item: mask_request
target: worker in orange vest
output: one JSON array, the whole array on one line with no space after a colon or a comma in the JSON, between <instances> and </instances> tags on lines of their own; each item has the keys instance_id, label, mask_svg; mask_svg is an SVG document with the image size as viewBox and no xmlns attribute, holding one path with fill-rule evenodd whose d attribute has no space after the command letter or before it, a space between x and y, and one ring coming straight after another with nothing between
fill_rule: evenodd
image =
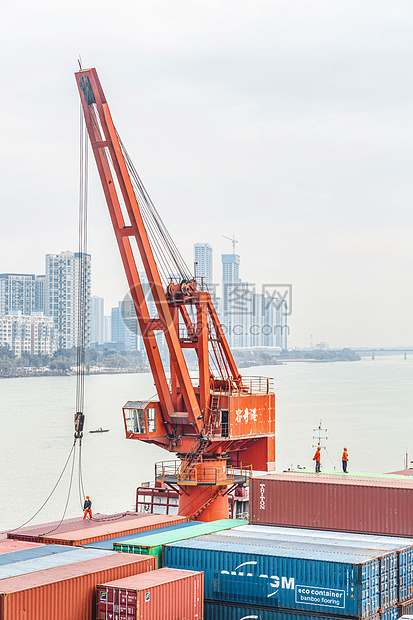
<instances>
[{"instance_id":1,"label":"worker in orange vest","mask_svg":"<svg viewBox=\"0 0 413 620\"><path fill-rule=\"evenodd\" d=\"M92 518L92 511L91 509L92 503L89 496L86 496L86 498L84 504L84 515L83 520L85 520L88 515L91 520Z\"/></svg>"},{"instance_id":2,"label":"worker in orange vest","mask_svg":"<svg viewBox=\"0 0 413 620\"><path fill-rule=\"evenodd\" d=\"M342 460L342 464L343 472L346 473L347 473L348 454L347 449L345 446L343 450Z\"/></svg>"},{"instance_id":3,"label":"worker in orange vest","mask_svg":"<svg viewBox=\"0 0 413 620\"><path fill-rule=\"evenodd\" d=\"M318 445L317 450L313 458L313 459L315 462L315 471L316 473L320 473L321 469L321 447L319 446Z\"/></svg>"}]
</instances>

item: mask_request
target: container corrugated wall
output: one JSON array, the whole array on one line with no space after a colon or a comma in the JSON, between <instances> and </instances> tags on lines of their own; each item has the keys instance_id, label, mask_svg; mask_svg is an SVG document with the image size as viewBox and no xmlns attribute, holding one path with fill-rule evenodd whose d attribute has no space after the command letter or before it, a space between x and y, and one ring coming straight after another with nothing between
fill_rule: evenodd
<instances>
[{"instance_id":1,"label":"container corrugated wall","mask_svg":"<svg viewBox=\"0 0 413 620\"><path fill-rule=\"evenodd\" d=\"M291 537L286 540L273 539L269 534L264 538L248 536L238 537L229 532L212 535L207 538L213 542L224 542L228 544L233 544L242 541L242 544L250 546L257 546L284 549L300 550L305 551L309 554L316 552L326 554L331 554L332 559L336 554L345 555L351 553L366 557L367 559L376 558L379 562L377 575L374 586L378 591L378 600L377 607L382 608L389 607L396 604L398 600L398 580L397 565L398 557L396 551L390 552L368 548L352 546L346 546L328 545L326 539L322 545L318 542L313 542L310 537L306 542L301 541L296 541Z\"/></svg>"},{"instance_id":2,"label":"container corrugated wall","mask_svg":"<svg viewBox=\"0 0 413 620\"><path fill-rule=\"evenodd\" d=\"M359 616L365 619L379 610L379 562L376 558L368 559L365 555L312 552L295 549L277 549L239 544L228 544L209 541L209 536L164 546L164 561L166 566L205 571L205 598L242 604L251 604L311 612L321 612L344 616Z\"/></svg>"},{"instance_id":3,"label":"container corrugated wall","mask_svg":"<svg viewBox=\"0 0 413 620\"><path fill-rule=\"evenodd\" d=\"M411 507L413 503L413 481L404 476L384 478L369 478L341 475L306 474L287 473L283 474L272 474L252 479L250 486L250 522L254 524L278 525L372 533L399 536L413 537L413 521L411 517Z\"/></svg>"},{"instance_id":4,"label":"container corrugated wall","mask_svg":"<svg viewBox=\"0 0 413 620\"><path fill-rule=\"evenodd\" d=\"M111 620L119 615L119 619L127 618L129 620L203 620L203 572L163 568L147 574L111 582L99 585L97 589L97 620Z\"/></svg>"},{"instance_id":5,"label":"container corrugated wall","mask_svg":"<svg viewBox=\"0 0 413 620\"><path fill-rule=\"evenodd\" d=\"M39 572L0 581L0 616L1 620L80 620L94 620L96 599L96 586L100 583L121 578L155 569L157 564L155 558L112 553L111 555L92 560L58 568L39 571Z\"/></svg>"},{"instance_id":6,"label":"container corrugated wall","mask_svg":"<svg viewBox=\"0 0 413 620\"><path fill-rule=\"evenodd\" d=\"M327 531L319 530L311 530L266 526L250 525L215 534L217 541L223 536L227 538L237 538L246 542L255 539L265 544L288 547L292 543L300 543L317 545L320 550L326 550L330 547L332 552L341 548L356 549L360 553L364 547L370 554L375 548L381 556L380 565L380 603L382 607L388 607L402 601L410 599L413 595L412 589L413 565L413 547L406 547L406 544L412 542L409 539Z\"/></svg>"}]
</instances>

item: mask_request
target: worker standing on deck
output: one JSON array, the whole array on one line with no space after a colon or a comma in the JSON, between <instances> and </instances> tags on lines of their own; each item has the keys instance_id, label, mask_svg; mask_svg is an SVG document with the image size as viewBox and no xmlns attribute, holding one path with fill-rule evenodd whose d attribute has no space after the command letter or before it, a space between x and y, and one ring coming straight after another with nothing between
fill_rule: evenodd
<instances>
[{"instance_id":1,"label":"worker standing on deck","mask_svg":"<svg viewBox=\"0 0 413 620\"><path fill-rule=\"evenodd\" d=\"M313 458L313 459L315 462L315 471L316 473L320 473L321 469L321 447L319 446L318 445L317 450Z\"/></svg>"},{"instance_id":2,"label":"worker standing on deck","mask_svg":"<svg viewBox=\"0 0 413 620\"><path fill-rule=\"evenodd\" d=\"M92 503L89 496L86 496L86 498L84 504L84 515L83 520L85 520L89 514L89 518L92 519L92 511L91 509Z\"/></svg>"},{"instance_id":3,"label":"worker standing on deck","mask_svg":"<svg viewBox=\"0 0 413 620\"><path fill-rule=\"evenodd\" d=\"M342 460L342 464L343 472L346 473L347 473L348 454L347 449L345 446L343 450Z\"/></svg>"}]
</instances>

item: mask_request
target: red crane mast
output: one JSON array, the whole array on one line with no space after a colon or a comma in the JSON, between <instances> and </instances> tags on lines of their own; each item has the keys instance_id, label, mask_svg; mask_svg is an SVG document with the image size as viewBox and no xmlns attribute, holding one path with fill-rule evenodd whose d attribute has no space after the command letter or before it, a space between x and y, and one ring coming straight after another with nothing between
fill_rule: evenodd
<instances>
[{"instance_id":1,"label":"red crane mast","mask_svg":"<svg viewBox=\"0 0 413 620\"><path fill-rule=\"evenodd\" d=\"M275 398L269 378L243 378L238 371L207 288L192 276L179 254L148 195L115 129L104 93L95 69L77 71L76 77L87 129L120 252L134 308L158 395L158 401L129 400L123 408L126 437L156 444L177 455L179 460L156 465L155 478L179 489L179 513L205 521L228 517L228 490L246 481L251 469L273 470L275 461ZM197 377L191 377L184 355L184 348L195 350L198 369ZM159 345L159 333L164 335L169 354L170 379L167 376ZM139 271L138 263L143 265L145 281Z\"/></svg>"}]
</instances>

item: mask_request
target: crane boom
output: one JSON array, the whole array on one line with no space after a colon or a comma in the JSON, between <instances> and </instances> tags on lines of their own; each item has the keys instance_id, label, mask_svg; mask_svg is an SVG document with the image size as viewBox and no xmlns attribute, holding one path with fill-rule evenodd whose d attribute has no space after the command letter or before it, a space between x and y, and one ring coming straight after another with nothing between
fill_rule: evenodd
<instances>
[{"instance_id":1,"label":"crane boom","mask_svg":"<svg viewBox=\"0 0 413 620\"><path fill-rule=\"evenodd\" d=\"M245 481L245 473L231 474L230 465L239 468L244 460L250 460L255 469L265 470L271 468L275 460L275 397L269 380L264 378L246 379L241 377L229 347L209 293L204 285L189 274L159 216L148 196L116 131L102 87L95 68L76 72L76 77L87 129L113 226L145 348L154 379L159 401L128 401L123 408L126 437L157 444L178 455L181 460L157 469L156 476L165 482L178 485L180 494L180 512L196 518L202 513L202 520L228 515L227 492L230 484ZM184 355L185 348L194 350L197 357L198 377L191 377ZM168 379L158 343L160 333L165 338L169 355L170 380ZM138 267L138 258L142 263L150 293L149 301ZM179 274L171 273L171 265L176 265ZM156 309L156 317L150 309L151 304ZM214 363L215 375L212 371L210 360Z\"/></svg>"}]
</instances>

